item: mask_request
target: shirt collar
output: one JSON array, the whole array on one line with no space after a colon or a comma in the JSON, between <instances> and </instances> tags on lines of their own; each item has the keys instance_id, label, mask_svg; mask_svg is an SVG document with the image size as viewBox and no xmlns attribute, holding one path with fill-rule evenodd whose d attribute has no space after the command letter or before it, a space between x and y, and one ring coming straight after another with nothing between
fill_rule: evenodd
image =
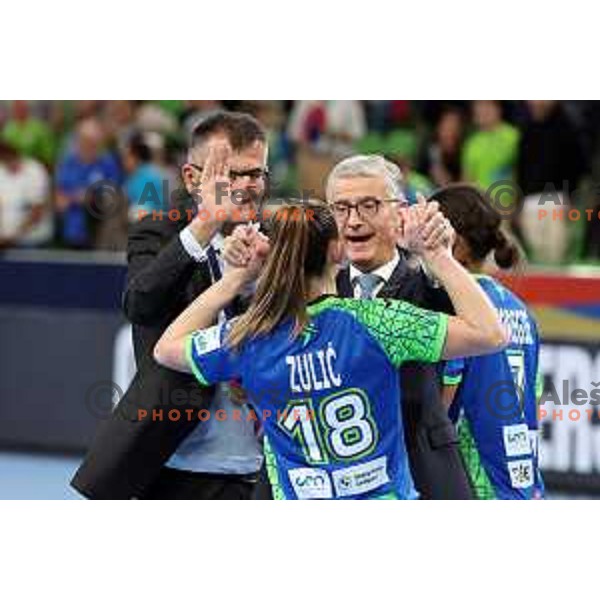
<instances>
[{"instance_id":1,"label":"shirt collar","mask_svg":"<svg viewBox=\"0 0 600 600\"><path fill-rule=\"evenodd\" d=\"M392 259L380 267L370 272L381 277L384 283L388 282L397 266L400 260L400 257L397 249L395 247L394 251L394 255ZM364 273L352 264L350 264L350 280L353 286L355 285L357 277Z\"/></svg>"},{"instance_id":2,"label":"shirt collar","mask_svg":"<svg viewBox=\"0 0 600 600\"><path fill-rule=\"evenodd\" d=\"M210 245L211 246L213 247L215 251L217 251L222 254L224 245L224 238L223 234L219 231L217 231L211 240Z\"/></svg>"}]
</instances>

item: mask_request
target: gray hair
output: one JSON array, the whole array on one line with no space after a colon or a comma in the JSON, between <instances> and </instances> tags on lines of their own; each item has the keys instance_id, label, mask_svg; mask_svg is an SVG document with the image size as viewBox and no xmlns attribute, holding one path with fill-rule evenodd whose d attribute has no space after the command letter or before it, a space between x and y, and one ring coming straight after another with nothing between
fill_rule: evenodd
<instances>
[{"instance_id":1,"label":"gray hair","mask_svg":"<svg viewBox=\"0 0 600 600\"><path fill-rule=\"evenodd\" d=\"M358 155L347 158L338 163L333 169L327 178L326 191L326 197L328 202L333 201L333 193L335 182L339 179L354 177L381 177L385 180L390 196L396 199L404 197L402 172L399 167L387 160L383 156L372 154L374 155Z\"/></svg>"}]
</instances>

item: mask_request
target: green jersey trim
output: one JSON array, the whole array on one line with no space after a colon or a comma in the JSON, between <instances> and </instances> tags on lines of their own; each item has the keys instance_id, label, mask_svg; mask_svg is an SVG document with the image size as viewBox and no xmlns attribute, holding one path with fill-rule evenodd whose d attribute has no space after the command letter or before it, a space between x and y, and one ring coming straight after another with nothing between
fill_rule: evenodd
<instances>
[{"instance_id":1,"label":"green jersey trim","mask_svg":"<svg viewBox=\"0 0 600 600\"><path fill-rule=\"evenodd\" d=\"M396 492L392 491L385 494L378 496L377 496L373 499L377 500L398 500L399 498Z\"/></svg>"},{"instance_id":2,"label":"green jersey trim","mask_svg":"<svg viewBox=\"0 0 600 600\"><path fill-rule=\"evenodd\" d=\"M208 387L210 385L199 368L198 367L193 358L193 340L194 334L190 334L186 341L185 348L185 352L186 360L191 369L192 372L201 385Z\"/></svg>"},{"instance_id":3,"label":"green jersey trim","mask_svg":"<svg viewBox=\"0 0 600 600\"><path fill-rule=\"evenodd\" d=\"M482 464L480 456L469 423L465 418L461 418L458 423L458 431L459 447L473 490L476 499L483 500L487 500L496 499L496 493Z\"/></svg>"},{"instance_id":4,"label":"green jersey trim","mask_svg":"<svg viewBox=\"0 0 600 600\"><path fill-rule=\"evenodd\" d=\"M286 498L283 488L279 479L279 476L276 456L272 449L267 436L265 435L263 439L263 445L266 471L271 486L273 499L276 500L285 500Z\"/></svg>"},{"instance_id":5,"label":"green jersey trim","mask_svg":"<svg viewBox=\"0 0 600 600\"><path fill-rule=\"evenodd\" d=\"M452 386L459 385L461 382L463 378L462 374L452 376L448 375L444 375L443 378L443 384L447 386Z\"/></svg>"},{"instance_id":6,"label":"green jersey trim","mask_svg":"<svg viewBox=\"0 0 600 600\"><path fill-rule=\"evenodd\" d=\"M538 370L537 375L536 373L535 393L535 397L539 402L544 391L544 381L542 373Z\"/></svg>"}]
</instances>

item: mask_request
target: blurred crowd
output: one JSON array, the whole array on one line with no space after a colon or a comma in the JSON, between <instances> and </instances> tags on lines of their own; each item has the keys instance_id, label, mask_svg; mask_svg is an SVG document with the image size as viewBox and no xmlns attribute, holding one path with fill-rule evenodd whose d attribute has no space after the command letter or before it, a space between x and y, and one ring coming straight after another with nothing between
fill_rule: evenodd
<instances>
[{"instance_id":1,"label":"blurred crowd","mask_svg":"<svg viewBox=\"0 0 600 600\"><path fill-rule=\"evenodd\" d=\"M593 184L600 175L600 103L584 101L167 101L0 101L0 249L14 247L123 250L126 245L128 225L146 211L166 209L179 192L179 173L190 131L207 114L220 108L251 112L265 125L269 136L271 189L279 195L296 195L307 189L321 195L327 171L340 159L354 153L381 153L398 164L404 173L406 195L412 202L418 193L428 194L441 185L461 181L476 183L485 190L493 190L503 181L502 206L507 209L507 224L533 262L557 264L600 259L600 187ZM540 206L548 211L547 218L540 218Z\"/></svg>"}]
</instances>

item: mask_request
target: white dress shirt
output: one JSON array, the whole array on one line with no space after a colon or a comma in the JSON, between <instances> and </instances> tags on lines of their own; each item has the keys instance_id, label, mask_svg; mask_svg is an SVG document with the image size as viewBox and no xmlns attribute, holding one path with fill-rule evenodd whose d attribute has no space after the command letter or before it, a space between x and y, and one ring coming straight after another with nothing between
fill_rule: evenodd
<instances>
[{"instance_id":1,"label":"white dress shirt","mask_svg":"<svg viewBox=\"0 0 600 600\"><path fill-rule=\"evenodd\" d=\"M248 420L249 409L248 405L239 407L233 403L230 397L230 387L226 384L219 384L209 407L211 418L203 422L199 422L195 429L184 439L166 464L170 468L187 471L205 473L218 473L244 475L253 474L260 469L262 462L262 450L252 420ZM224 236L218 231L206 246L202 246L193 235L188 226L180 232L180 239L185 250L197 263L209 260L206 252L211 245L215 249L221 273L226 269L223 258ZM227 418L222 421L217 421L215 415L219 409L225 411ZM240 410L242 415L239 421L233 418L234 410ZM227 319L222 310L219 315L219 324Z\"/></svg>"},{"instance_id":2,"label":"white dress shirt","mask_svg":"<svg viewBox=\"0 0 600 600\"><path fill-rule=\"evenodd\" d=\"M207 260L206 251L210 245L217 251L217 256L221 269L223 269L223 262L221 257L224 241L223 235L219 232L217 232L207 245L203 246L197 241L190 228L189 224L179 234L180 240L186 252L197 262L202 262Z\"/></svg>"},{"instance_id":3,"label":"white dress shirt","mask_svg":"<svg viewBox=\"0 0 600 600\"><path fill-rule=\"evenodd\" d=\"M376 297L391 277L400 260L400 257L397 249L395 249L393 258L382 266L370 272L379 276L382 280L375 288L371 297ZM364 273L352 264L351 263L349 272L350 280L353 290L353 294L355 298L359 298L361 290L356 278Z\"/></svg>"}]
</instances>

